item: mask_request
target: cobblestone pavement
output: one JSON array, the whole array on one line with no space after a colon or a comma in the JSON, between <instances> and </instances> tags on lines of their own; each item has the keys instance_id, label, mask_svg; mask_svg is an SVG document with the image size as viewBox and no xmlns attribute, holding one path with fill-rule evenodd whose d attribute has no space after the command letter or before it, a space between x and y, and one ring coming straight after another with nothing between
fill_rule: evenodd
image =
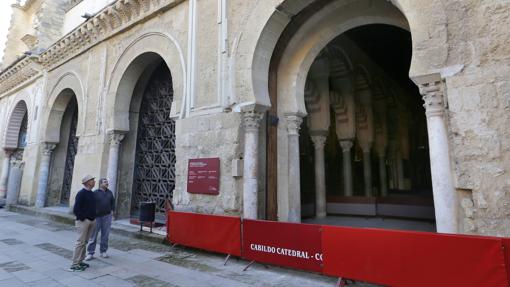
<instances>
[{"instance_id":1,"label":"cobblestone pavement","mask_svg":"<svg viewBox=\"0 0 510 287\"><path fill-rule=\"evenodd\" d=\"M91 267L83 272L69 272L74 242L77 237L73 226L52 222L42 218L13 213L0 208L0 286L10 287L25 286L71 286L75 287L86 286L150 286L163 287L186 286L281 286L335 286L336 279L310 273L294 271L275 267L266 268L260 265L254 265L244 272L241 270L247 265L247 261L232 259L224 266L223 256L180 247L172 248L170 246L111 234L110 241L109 258L89 261Z\"/></svg>"}]
</instances>

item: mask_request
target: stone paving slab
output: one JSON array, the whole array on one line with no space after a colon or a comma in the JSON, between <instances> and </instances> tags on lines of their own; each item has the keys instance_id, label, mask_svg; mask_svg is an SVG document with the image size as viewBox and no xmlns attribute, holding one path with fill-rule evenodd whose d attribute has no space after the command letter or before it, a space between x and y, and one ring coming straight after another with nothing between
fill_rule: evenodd
<instances>
[{"instance_id":1,"label":"stone paving slab","mask_svg":"<svg viewBox=\"0 0 510 287\"><path fill-rule=\"evenodd\" d=\"M335 286L336 279L316 274L291 270L275 267L265 268L261 265L254 264L246 273L242 271L248 262L233 258L224 266L225 256L182 247L172 247L165 244L112 234L110 238L109 258L96 258L88 262L92 266L83 272L72 272L68 271L77 234L74 227L50 221L44 218L10 212L0 209L0 280L0 287L33 286L70 286L74 287L87 286L113 287L118 286L133 286L142 287L147 286L166 287L211 286L225 287L272 286L288 287L297 286ZM371 285L357 284L351 286L373 286Z\"/></svg>"}]
</instances>

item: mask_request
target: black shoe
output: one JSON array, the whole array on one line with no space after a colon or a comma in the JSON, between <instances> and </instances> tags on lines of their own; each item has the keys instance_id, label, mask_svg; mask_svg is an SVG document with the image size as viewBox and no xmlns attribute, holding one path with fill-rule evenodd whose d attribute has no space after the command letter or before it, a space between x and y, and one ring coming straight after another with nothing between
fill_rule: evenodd
<instances>
[{"instance_id":1,"label":"black shoe","mask_svg":"<svg viewBox=\"0 0 510 287\"><path fill-rule=\"evenodd\" d=\"M71 266L68 270L68 271L73 272L80 272L85 270L85 267L83 267L79 265L75 265Z\"/></svg>"},{"instance_id":2,"label":"black shoe","mask_svg":"<svg viewBox=\"0 0 510 287\"><path fill-rule=\"evenodd\" d=\"M82 262L81 263L80 261L79 266L85 269L86 268L90 267L90 265L86 263Z\"/></svg>"}]
</instances>

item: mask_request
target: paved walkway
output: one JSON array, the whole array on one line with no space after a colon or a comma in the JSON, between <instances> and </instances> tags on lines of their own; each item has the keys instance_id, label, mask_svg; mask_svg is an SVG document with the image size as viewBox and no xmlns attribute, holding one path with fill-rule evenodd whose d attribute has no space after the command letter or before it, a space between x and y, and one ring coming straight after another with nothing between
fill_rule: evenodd
<instances>
[{"instance_id":1,"label":"paved walkway","mask_svg":"<svg viewBox=\"0 0 510 287\"><path fill-rule=\"evenodd\" d=\"M90 260L91 267L83 272L71 272L67 271L71 261L73 246L76 236L74 227L49 221L43 218L9 212L0 208L0 286L10 287L25 286L70 286L74 287L87 286L150 286L163 287L186 286L219 286L223 287L234 286L335 286L336 279L315 274L273 267L267 269L259 265L252 266L246 273L241 270L247 265L247 261L232 259L223 267L224 256L178 247L173 249L167 245L144 241L115 234L111 235L109 252L110 258Z\"/></svg>"}]
</instances>

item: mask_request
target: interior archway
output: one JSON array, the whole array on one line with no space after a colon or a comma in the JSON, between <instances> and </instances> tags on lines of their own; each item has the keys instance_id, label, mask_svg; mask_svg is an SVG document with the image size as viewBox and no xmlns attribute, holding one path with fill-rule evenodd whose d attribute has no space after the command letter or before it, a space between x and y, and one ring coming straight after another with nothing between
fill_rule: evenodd
<instances>
[{"instance_id":1,"label":"interior archway","mask_svg":"<svg viewBox=\"0 0 510 287\"><path fill-rule=\"evenodd\" d=\"M303 158L307 143L312 152L314 148L310 140L300 136L301 167L306 169L295 175L297 169L291 165L290 137L287 137L286 119L308 115L302 127L302 133L306 133L310 123L310 107L306 105L318 99L307 99L306 85L317 59L325 58L328 63L327 72L339 80L330 83L329 76L325 83L329 86L337 86L333 94L352 94L343 104L350 107L344 115L333 117L335 108L340 115L342 102L336 98L328 98L327 109L327 121L323 116L320 121L328 123L327 128L319 132L338 137L338 132L331 133L329 122L333 125L349 116L353 117L354 125L346 135L356 140L352 143L356 152L352 154L353 160L369 158L362 166L361 173L374 175L370 179L356 177L352 183L356 191L362 188L366 197L372 196L373 188L369 182L375 179L377 187L378 175L377 157L372 161L372 146L375 141L381 141L374 131L388 128L389 126L373 125L380 122L380 118L385 116L386 109L371 107L372 94L387 95L394 99L400 93L393 88L381 87L380 83L386 81L376 77L379 73L373 73L373 67L381 64L375 61L357 63L353 60L352 51L358 54L370 54L356 46L361 40L354 41L345 36L359 27L372 27L382 25L403 31L407 34L406 39L411 39L407 20L400 10L387 1L323 1L322 5L317 1L297 13L282 33L272 56L269 74L269 92L272 106L269 117L276 117L283 120L276 126L268 125L268 166L267 193L268 219L295 220L290 214L307 210L306 206L295 206L296 191L303 199L310 195L299 190L316 184L312 182L297 184L292 182L301 175L310 175ZM407 77L411 55L412 47L409 41L406 67L399 66ZM359 132L360 118L371 125L364 123L364 132ZM353 164L354 172L359 174L359 164ZM363 142L365 153L357 142ZM372 209L378 209L375 201ZM308 136L317 132L310 130ZM340 62L345 62L342 67L338 67ZM414 95L418 102L421 97ZM375 193L379 192L379 188L375 188ZM384 70L381 74L388 76ZM280 172L289 169L288 173ZM335 41L337 45L329 45Z\"/></svg>"}]
</instances>

